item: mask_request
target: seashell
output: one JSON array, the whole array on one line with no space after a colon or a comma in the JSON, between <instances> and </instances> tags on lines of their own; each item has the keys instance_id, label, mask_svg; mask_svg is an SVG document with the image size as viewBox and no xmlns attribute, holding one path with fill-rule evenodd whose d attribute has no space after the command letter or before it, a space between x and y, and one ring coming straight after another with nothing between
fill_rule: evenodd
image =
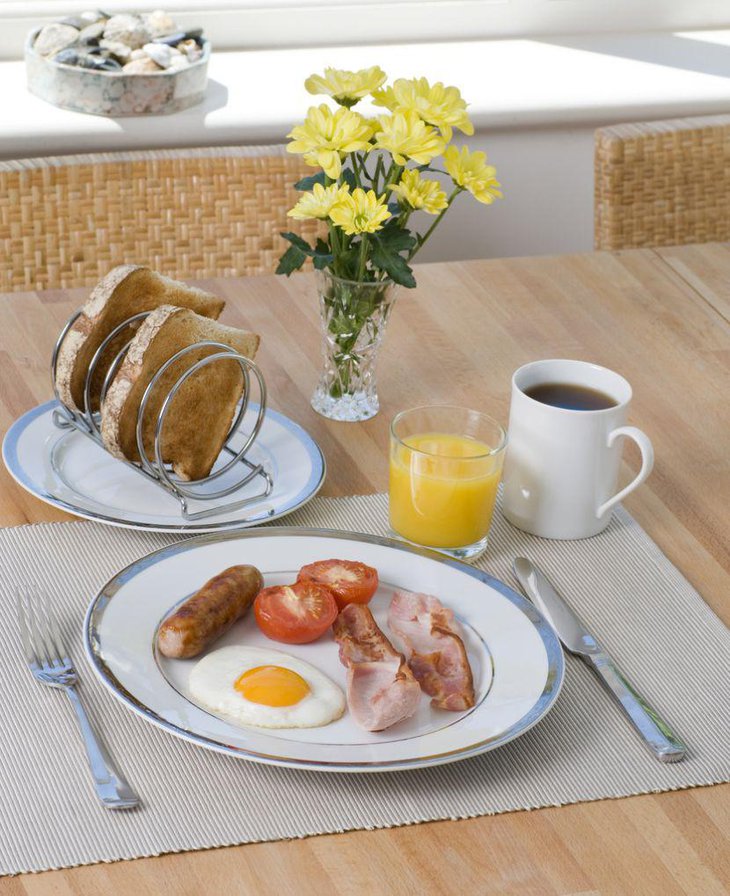
<instances>
[{"instance_id":1,"label":"seashell","mask_svg":"<svg viewBox=\"0 0 730 896\"><path fill-rule=\"evenodd\" d=\"M190 63L186 55L182 54L177 54L172 57L168 70L178 70L187 67Z\"/></svg>"},{"instance_id":2,"label":"seashell","mask_svg":"<svg viewBox=\"0 0 730 896\"><path fill-rule=\"evenodd\" d=\"M177 24L169 14L162 10L156 10L152 12L141 16L143 22L149 31L153 38L160 37L179 31Z\"/></svg>"},{"instance_id":3,"label":"seashell","mask_svg":"<svg viewBox=\"0 0 730 896\"><path fill-rule=\"evenodd\" d=\"M102 38L105 26L105 22L96 22L91 24L87 24L79 33L78 38L78 43L82 45L92 45L98 43L101 38Z\"/></svg>"},{"instance_id":4,"label":"seashell","mask_svg":"<svg viewBox=\"0 0 730 896\"><path fill-rule=\"evenodd\" d=\"M121 71L122 67L120 63L113 58L97 55L85 54L78 57L77 65L82 68L103 71Z\"/></svg>"},{"instance_id":5,"label":"seashell","mask_svg":"<svg viewBox=\"0 0 730 896\"><path fill-rule=\"evenodd\" d=\"M157 63L161 67L167 69L173 65L173 60L177 57L183 56L176 48L163 44L152 42L144 46L143 49L147 55Z\"/></svg>"},{"instance_id":6,"label":"seashell","mask_svg":"<svg viewBox=\"0 0 730 896\"><path fill-rule=\"evenodd\" d=\"M162 37L155 38L154 43L162 43L174 46L183 41L190 39L194 39L202 37L203 31L202 27L186 31L182 31Z\"/></svg>"},{"instance_id":7,"label":"seashell","mask_svg":"<svg viewBox=\"0 0 730 896\"><path fill-rule=\"evenodd\" d=\"M99 43L100 46L106 50L114 57L123 64L130 61L132 50L129 46L119 41L114 41L104 38Z\"/></svg>"},{"instance_id":8,"label":"seashell","mask_svg":"<svg viewBox=\"0 0 730 896\"><path fill-rule=\"evenodd\" d=\"M199 44L193 39L188 39L177 44L176 48L187 57L188 61L192 63L198 60L202 55L202 50Z\"/></svg>"},{"instance_id":9,"label":"seashell","mask_svg":"<svg viewBox=\"0 0 730 896\"><path fill-rule=\"evenodd\" d=\"M60 64L71 65L76 65L79 57L78 53L73 48L69 47L58 52L52 57L52 61Z\"/></svg>"},{"instance_id":10,"label":"seashell","mask_svg":"<svg viewBox=\"0 0 730 896\"><path fill-rule=\"evenodd\" d=\"M93 24L106 21L111 17L107 14L99 10L88 10L79 14L79 18L85 22L85 24Z\"/></svg>"},{"instance_id":11,"label":"seashell","mask_svg":"<svg viewBox=\"0 0 730 896\"><path fill-rule=\"evenodd\" d=\"M44 26L39 33L34 42L34 49L41 55L46 56L50 56L55 54L75 43L80 32L72 26L58 23L52 23Z\"/></svg>"},{"instance_id":12,"label":"seashell","mask_svg":"<svg viewBox=\"0 0 730 896\"><path fill-rule=\"evenodd\" d=\"M104 38L111 41L120 42L133 49L141 47L150 41L151 35L141 20L136 16L125 14L120 14L111 17L107 22L104 31Z\"/></svg>"},{"instance_id":13,"label":"seashell","mask_svg":"<svg viewBox=\"0 0 730 896\"><path fill-rule=\"evenodd\" d=\"M77 16L69 16L59 21L59 25L60 24L68 25L75 28L79 30L83 29L88 23L84 21L81 17Z\"/></svg>"},{"instance_id":14,"label":"seashell","mask_svg":"<svg viewBox=\"0 0 730 896\"><path fill-rule=\"evenodd\" d=\"M162 70L151 58L147 57L148 58L138 58L127 63L123 68L123 72L130 74L149 74L162 71Z\"/></svg>"}]
</instances>

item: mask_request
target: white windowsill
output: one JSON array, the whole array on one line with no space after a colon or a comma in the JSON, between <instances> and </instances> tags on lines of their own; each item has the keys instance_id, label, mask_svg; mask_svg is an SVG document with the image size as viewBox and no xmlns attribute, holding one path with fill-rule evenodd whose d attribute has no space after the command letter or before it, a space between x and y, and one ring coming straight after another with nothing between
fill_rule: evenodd
<instances>
[{"instance_id":1,"label":"white windowsill","mask_svg":"<svg viewBox=\"0 0 730 896\"><path fill-rule=\"evenodd\" d=\"M303 78L327 65L351 68L380 64L392 77L426 74L429 78L460 86L478 131L569 125L590 126L622 121L730 112L730 34L729 30L675 34L656 33L433 44L388 45L361 47L214 52L210 62L208 94L202 105L171 116L110 119L60 110L27 93L23 61L0 62L0 88L3 94L0 158L13 158L78 152L222 144L279 142L311 103L325 100L309 96L302 87Z\"/></svg>"}]
</instances>

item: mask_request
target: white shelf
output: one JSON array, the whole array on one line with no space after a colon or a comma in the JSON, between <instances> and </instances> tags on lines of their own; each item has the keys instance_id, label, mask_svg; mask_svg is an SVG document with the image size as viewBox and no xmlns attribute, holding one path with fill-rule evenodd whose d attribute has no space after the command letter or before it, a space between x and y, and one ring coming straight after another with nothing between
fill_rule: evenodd
<instances>
[{"instance_id":1,"label":"white shelf","mask_svg":"<svg viewBox=\"0 0 730 896\"><path fill-rule=\"evenodd\" d=\"M209 68L209 90L203 105L170 116L109 119L60 110L32 96L26 91L23 61L0 62L0 88L4 94L0 157L11 158L79 152L282 141L292 125L301 119L308 104L321 100L307 95L301 85L306 76L328 65L357 68L379 63L392 77L420 75L458 85L471 104L470 112L479 131L496 131L605 123L730 111L730 30L676 34L656 33L454 43L223 52L213 53Z\"/></svg>"}]
</instances>

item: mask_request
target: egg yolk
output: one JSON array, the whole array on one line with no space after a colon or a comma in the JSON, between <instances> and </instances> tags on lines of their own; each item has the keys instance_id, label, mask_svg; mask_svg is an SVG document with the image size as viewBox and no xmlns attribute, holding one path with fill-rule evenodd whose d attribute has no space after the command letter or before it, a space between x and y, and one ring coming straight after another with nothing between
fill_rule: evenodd
<instances>
[{"instance_id":1,"label":"egg yolk","mask_svg":"<svg viewBox=\"0 0 730 896\"><path fill-rule=\"evenodd\" d=\"M238 677L234 684L235 689L247 700L254 703L275 707L291 706L299 702L310 693L310 688L305 679L295 672L289 669L273 665L264 665L247 670Z\"/></svg>"}]
</instances>

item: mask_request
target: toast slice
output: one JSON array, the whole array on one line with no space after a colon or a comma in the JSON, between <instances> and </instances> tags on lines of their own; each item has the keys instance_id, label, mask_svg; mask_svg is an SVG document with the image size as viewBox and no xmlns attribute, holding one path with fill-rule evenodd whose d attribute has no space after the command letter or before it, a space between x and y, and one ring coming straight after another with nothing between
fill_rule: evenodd
<instances>
[{"instance_id":1,"label":"toast slice","mask_svg":"<svg viewBox=\"0 0 730 896\"><path fill-rule=\"evenodd\" d=\"M66 405L78 411L85 411L84 392L85 378L94 353L115 327L131 316L144 311L151 311L164 303L189 308L204 316L217 319L225 304L223 300L202 290L168 278L142 266L126 264L112 269L94 288L80 315L66 335L58 355L56 380L59 396ZM101 388L107 371L117 353L132 336L133 330L126 328L108 346L98 364L91 385L91 410L99 410Z\"/></svg>"},{"instance_id":2,"label":"toast slice","mask_svg":"<svg viewBox=\"0 0 730 896\"><path fill-rule=\"evenodd\" d=\"M136 438L136 429L141 400L146 387L162 365L181 349L204 340L212 340L229 346L248 358L254 359L260 340L256 334L223 325L188 310L165 305L152 312L142 324L108 390L102 408L102 440L112 454L133 461L140 461ZM238 361L221 359L200 369L185 382L173 398L168 410L161 440L162 457L182 479L197 480L209 475L223 446L244 388L244 378ZM148 457L154 461L154 437L156 423L161 406L177 379L198 360L221 350L209 347L194 350L171 365L153 388L145 410L143 425L143 444Z\"/></svg>"}]
</instances>

